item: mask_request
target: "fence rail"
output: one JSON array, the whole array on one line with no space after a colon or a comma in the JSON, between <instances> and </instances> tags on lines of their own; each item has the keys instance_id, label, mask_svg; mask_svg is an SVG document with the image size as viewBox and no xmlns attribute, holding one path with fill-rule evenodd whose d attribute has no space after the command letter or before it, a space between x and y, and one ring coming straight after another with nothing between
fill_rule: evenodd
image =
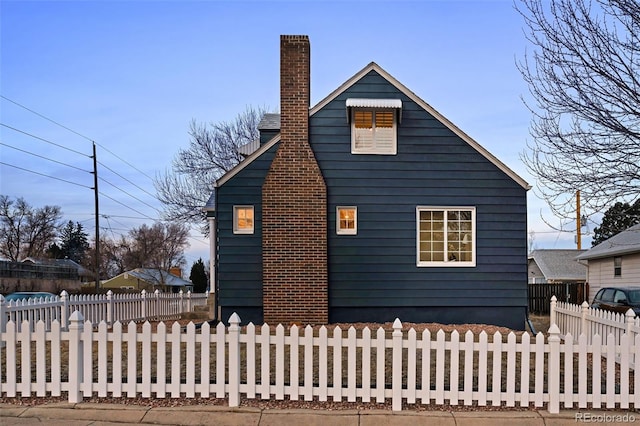
<instances>
[{"instance_id":1,"label":"fence rail","mask_svg":"<svg viewBox=\"0 0 640 426\"><path fill-rule=\"evenodd\" d=\"M238 406L242 395L249 399L304 400L334 401L391 402L393 411L401 410L403 402L414 404L545 407L553 414L562 408L640 408L640 375L634 375L629 366L629 359L640 351L640 336L632 340L625 333L617 344L608 336L606 346L600 336L594 336L588 344L586 335L580 335L576 344L569 333L561 343L560 330L553 323L547 336L510 333L506 335L468 332L462 337L456 330L451 333L409 330L404 332L398 318L390 330L355 329L298 327L240 326L240 318L233 313L227 328L222 322L212 329L207 322L199 329L192 323L183 328L176 322L168 328L162 323L153 331L150 322L143 325L114 323L110 330L104 321L96 328L78 312L74 312L65 331L56 320L48 332L43 322L37 322L34 332L27 322L20 328L11 320L0 334L0 396L59 396L66 391L70 404L92 396L176 398L182 396L228 398L230 407ZM613 358L622 360L616 369ZM602 355L608 355L604 365Z\"/></svg>"},{"instance_id":2,"label":"fence rail","mask_svg":"<svg viewBox=\"0 0 640 426\"><path fill-rule=\"evenodd\" d=\"M196 294L188 293L162 293L158 290L151 294L144 290L139 294L115 294L110 290L107 294L95 295L69 295L65 290L58 296L50 298L8 301L0 295L0 331L4 331L8 321L13 321L20 330L26 320L31 330L35 332L35 326L38 321L43 321L46 330L50 330L53 321L58 321L64 331L68 329L70 315L76 311L82 314L85 319L96 325L103 321L109 326L118 321L122 322L151 320L156 321L179 319L182 313L192 311L194 306L207 304L208 293Z\"/></svg>"}]
</instances>

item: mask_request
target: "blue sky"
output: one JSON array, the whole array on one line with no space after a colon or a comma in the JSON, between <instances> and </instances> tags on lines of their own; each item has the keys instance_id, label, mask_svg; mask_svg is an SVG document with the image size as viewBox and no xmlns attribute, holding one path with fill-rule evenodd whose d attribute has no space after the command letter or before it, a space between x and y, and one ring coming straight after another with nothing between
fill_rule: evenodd
<instances>
[{"instance_id":1,"label":"blue sky","mask_svg":"<svg viewBox=\"0 0 640 426\"><path fill-rule=\"evenodd\" d=\"M188 145L188 123L229 121L250 105L279 109L279 34L308 34L311 42L311 93L313 105L373 60L533 185L536 180L528 174L519 157L528 140L529 113L520 98L529 92L515 65L527 49L522 20L511 0L443 1L157 1L5 1L0 2L0 94L72 130L65 129L0 97L0 162L12 165L0 164L0 194L24 198L33 206L60 205L65 220L79 221L94 236L91 141L96 141L99 175L109 183L100 182L101 232L115 236L158 217L159 203L154 197L153 177L169 168L177 150ZM544 223L541 216L554 225L560 225L532 190L529 194L529 231L535 233L533 245L538 248L575 248L573 234L556 232ZM208 260L208 240L195 231L187 255L188 267L199 257ZM590 247L590 239L583 237L583 248ZM35 157L16 148L44 157Z\"/></svg>"}]
</instances>

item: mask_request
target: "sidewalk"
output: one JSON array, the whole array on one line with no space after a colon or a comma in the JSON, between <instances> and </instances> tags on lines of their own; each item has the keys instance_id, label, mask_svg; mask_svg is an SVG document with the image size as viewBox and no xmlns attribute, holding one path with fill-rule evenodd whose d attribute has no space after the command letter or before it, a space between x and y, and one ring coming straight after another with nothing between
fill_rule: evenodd
<instances>
[{"instance_id":1,"label":"sidewalk","mask_svg":"<svg viewBox=\"0 0 640 426\"><path fill-rule=\"evenodd\" d=\"M84 403L74 404L54 403L28 407L0 403L0 425L5 426L20 425L79 426L137 425L142 424L177 425L254 426L302 425L307 426L399 426L403 425L468 426L505 426L516 425L539 426L565 426L583 423L615 425L626 425L640 421L640 413L624 411L567 410L551 416L546 410L518 411L411 411L394 412L386 410L310 410L298 409L286 410L215 406L162 407L156 408L129 405Z\"/></svg>"}]
</instances>

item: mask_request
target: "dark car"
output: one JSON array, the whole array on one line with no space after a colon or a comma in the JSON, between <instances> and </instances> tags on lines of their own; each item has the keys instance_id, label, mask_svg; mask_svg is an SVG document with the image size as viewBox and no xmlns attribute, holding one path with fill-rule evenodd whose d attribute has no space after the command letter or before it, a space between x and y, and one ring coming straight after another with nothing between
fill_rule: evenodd
<instances>
[{"instance_id":1,"label":"dark car","mask_svg":"<svg viewBox=\"0 0 640 426\"><path fill-rule=\"evenodd\" d=\"M48 292L17 292L4 296L6 302L13 301L21 300L38 299L51 299L56 297L56 295Z\"/></svg>"},{"instance_id":2,"label":"dark car","mask_svg":"<svg viewBox=\"0 0 640 426\"><path fill-rule=\"evenodd\" d=\"M636 287L606 287L599 290L593 300L591 307L605 310L625 314L630 308L634 311L637 317L640 313L640 286Z\"/></svg>"}]
</instances>

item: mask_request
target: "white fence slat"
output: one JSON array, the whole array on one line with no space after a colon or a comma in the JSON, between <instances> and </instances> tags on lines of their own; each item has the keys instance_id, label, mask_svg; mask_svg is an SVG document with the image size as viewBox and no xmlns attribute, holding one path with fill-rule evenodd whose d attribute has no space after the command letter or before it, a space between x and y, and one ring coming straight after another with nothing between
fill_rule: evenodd
<instances>
[{"instance_id":1,"label":"white fence slat","mask_svg":"<svg viewBox=\"0 0 640 426\"><path fill-rule=\"evenodd\" d=\"M46 348L46 323L40 320L36 325L36 329L34 334L36 346L36 396L41 397L46 397L46 369L47 365Z\"/></svg>"},{"instance_id":2,"label":"white fence slat","mask_svg":"<svg viewBox=\"0 0 640 426\"><path fill-rule=\"evenodd\" d=\"M103 321L98 325L97 340L97 345L98 361L97 365L98 371L98 382L97 389L98 397L102 398L107 397L108 393L107 376L108 378L108 344L107 323Z\"/></svg>"},{"instance_id":3,"label":"white fence slat","mask_svg":"<svg viewBox=\"0 0 640 426\"><path fill-rule=\"evenodd\" d=\"M125 387L125 391L128 398L135 398L137 395L136 385L137 381L137 328L136 324L132 321L128 324L126 336L127 350L127 382Z\"/></svg>"},{"instance_id":4,"label":"white fence slat","mask_svg":"<svg viewBox=\"0 0 640 426\"><path fill-rule=\"evenodd\" d=\"M333 370L332 391L333 401L342 401L342 330L337 325L333 331L332 345L333 349Z\"/></svg>"},{"instance_id":5,"label":"white fence slat","mask_svg":"<svg viewBox=\"0 0 640 426\"><path fill-rule=\"evenodd\" d=\"M356 349L356 330L352 325L347 332L347 375L348 373L347 382L347 402L356 402L356 374L357 370Z\"/></svg>"},{"instance_id":6,"label":"white fence slat","mask_svg":"<svg viewBox=\"0 0 640 426\"><path fill-rule=\"evenodd\" d=\"M93 329L91 321L85 321L83 331L81 337L83 341L83 353L84 357L83 374L83 381L82 386L83 392L83 396L87 398L93 396L93 372L94 368L93 361Z\"/></svg>"},{"instance_id":7,"label":"white fence slat","mask_svg":"<svg viewBox=\"0 0 640 426\"><path fill-rule=\"evenodd\" d=\"M61 349L62 336L61 331L61 323L56 320L51 325L50 339L51 341L51 386L52 390L51 395L58 398L61 394L61 368L62 366Z\"/></svg>"},{"instance_id":8,"label":"white fence slat","mask_svg":"<svg viewBox=\"0 0 640 426\"><path fill-rule=\"evenodd\" d=\"M112 370L113 382L113 396L117 398L122 396L123 385L122 374L122 355L123 343L122 322L116 321L113 327L113 358L112 356L113 364Z\"/></svg>"},{"instance_id":9,"label":"white fence slat","mask_svg":"<svg viewBox=\"0 0 640 426\"><path fill-rule=\"evenodd\" d=\"M171 382L168 387L171 398L179 398L181 393L181 332L180 326L178 322L174 322L171 328L171 332L168 340L171 347L171 355L170 372Z\"/></svg>"},{"instance_id":10,"label":"white fence slat","mask_svg":"<svg viewBox=\"0 0 640 426\"><path fill-rule=\"evenodd\" d=\"M376 402L381 403L385 402L385 390L386 382L385 371L386 345L385 330L381 327L379 327L376 333L376 375L375 379L376 385Z\"/></svg>"},{"instance_id":11,"label":"white fence slat","mask_svg":"<svg viewBox=\"0 0 640 426\"><path fill-rule=\"evenodd\" d=\"M167 366L166 362L167 336L166 324L162 322L157 325L156 350L156 398L165 399L167 394L166 370Z\"/></svg>"},{"instance_id":12,"label":"white fence slat","mask_svg":"<svg viewBox=\"0 0 640 426\"><path fill-rule=\"evenodd\" d=\"M439 405L444 404L445 394L445 337L444 332L441 328L436 334L435 357L436 355L436 378L435 399L435 403Z\"/></svg>"},{"instance_id":13,"label":"white fence slat","mask_svg":"<svg viewBox=\"0 0 640 426\"><path fill-rule=\"evenodd\" d=\"M221 322L219 322L216 327L216 335L215 339L216 347L216 381L215 390L216 398L225 398L225 387L226 377L225 373L226 361L226 346L225 342L226 338L226 330L225 325ZM269 327L265 324L267 331ZM264 382L264 376L262 376L263 384Z\"/></svg>"},{"instance_id":14,"label":"white fence slat","mask_svg":"<svg viewBox=\"0 0 640 426\"><path fill-rule=\"evenodd\" d=\"M392 344L392 411L400 411L402 406L402 377L403 373L402 362L402 355L403 349L402 340L403 336L402 331L402 325L399 319L397 317L393 323Z\"/></svg>"},{"instance_id":15,"label":"white fence slat","mask_svg":"<svg viewBox=\"0 0 640 426\"><path fill-rule=\"evenodd\" d=\"M362 402L367 403L371 401L371 392L372 388L371 375L371 331L369 327L365 327L362 332L362 350L361 354L362 388Z\"/></svg>"},{"instance_id":16,"label":"white fence slat","mask_svg":"<svg viewBox=\"0 0 640 426\"><path fill-rule=\"evenodd\" d=\"M449 403L453 406L457 406L459 401L458 390L459 392L459 334L457 330L452 330L450 337L450 376L449 385L450 389L449 394Z\"/></svg>"},{"instance_id":17,"label":"white fence slat","mask_svg":"<svg viewBox=\"0 0 640 426\"><path fill-rule=\"evenodd\" d=\"M151 325L147 320L143 325L142 329L141 344L142 344L141 349L143 355L142 357L142 381L141 392L143 398L151 398L151 366L153 357L152 356L152 344Z\"/></svg>"},{"instance_id":18,"label":"white fence slat","mask_svg":"<svg viewBox=\"0 0 640 426\"><path fill-rule=\"evenodd\" d=\"M587 337L585 334L581 334L578 339L578 408L587 408L587 383L588 375L587 354L588 350L587 343Z\"/></svg>"},{"instance_id":19,"label":"white fence slat","mask_svg":"<svg viewBox=\"0 0 640 426\"><path fill-rule=\"evenodd\" d=\"M417 345L416 330L412 328L408 331L407 340L407 380L406 399L408 404L415 404L416 400L417 378L416 376L417 372L417 365L416 361L417 357Z\"/></svg>"},{"instance_id":20,"label":"white fence slat","mask_svg":"<svg viewBox=\"0 0 640 426\"><path fill-rule=\"evenodd\" d=\"M325 326L321 326L319 332L318 344L319 348L319 401L323 402L328 400L328 331Z\"/></svg>"},{"instance_id":21,"label":"white fence slat","mask_svg":"<svg viewBox=\"0 0 640 426\"><path fill-rule=\"evenodd\" d=\"M31 327L29 322L23 321L21 329L18 339L21 347L21 377L18 389L22 397L31 397L31 392L30 388L31 384L31 345L32 341L31 336Z\"/></svg>"},{"instance_id":22,"label":"white fence slat","mask_svg":"<svg viewBox=\"0 0 640 426\"><path fill-rule=\"evenodd\" d=\"M488 373L488 336L484 330L479 334L478 354L479 352L478 369L478 406L486 406L487 402L487 395L488 387L487 383L488 379L487 377Z\"/></svg>"},{"instance_id":23,"label":"white fence slat","mask_svg":"<svg viewBox=\"0 0 640 426\"><path fill-rule=\"evenodd\" d=\"M200 394L202 398L210 398L210 384L211 380L210 373L211 347L211 328L208 321L202 324L200 331L201 346L200 351ZM252 383L255 385L255 360L253 364L254 374ZM255 398L255 387L253 387L254 391L252 398ZM255 352L255 345L252 346Z\"/></svg>"},{"instance_id":24,"label":"white fence slat","mask_svg":"<svg viewBox=\"0 0 640 426\"><path fill-rule=\"evenodd\" d=\"M193 322L189 322L186 329L186 357L185 361L186 369L186 378L185 395L187 398L191 398L195 397L196 385L196 333L195 325Z\"/></svg>"},{"instance_id":25,"label":"white fence slat","mask_svg":"<svg viewBox=\"0 0 640 426\"><path fill-rule=\"evenodd\" d=\"M493 340L491 345L493 358L492 359L492 382L491 389L492 387L491 396L492 406L500 406L501 402L501 390L502 368L502 336L500 332L496 331L493 336Z\"/></svg>"},{"instance_id":26,"label":"white fence slat","mask_svg":"<svg viewBox=\"0 0 640 426\"><path fill-rule=\"evenodd\" d=\"M296 401L299 399L299 348L300 350L299 341L299 327L295 324L291 326L289 334L290 336L289 354L290 360L290 373L289 377L290 389L290 399Z\"/></svg>"},{"instance_id":27,"label":"white fence slat","mask_svg":"<svg viewBox=\"0 0 640 426\"><path fill-rule=\"evenodd\" d=\"M516 337L514 333L510 332L507 337L507 344L506 348L507 352L507 365L506 378L507 382L506 391L506 407L515 407L515 397L516 391L515 387L516 373Z\"/></svg>"},{"instance_id":28,"label":"white fence slat","mask_svg":"<svg viewBox=\"0 0 640 426\"><path fill-rule=\"evenodd\" d=\"M602 344L600 335L598 333L592 337L592 349L593 353L592 360L593 364L592 369L592 407L595 409L601 409L602 403L601 372L602 374L601 365L601 354Z\"/></svg>"},{"instance_id":29,"label":"white fence slat","mask_svg":"<svg viewBox=\"0 0 640 426\"><path fill-rule=\"evenodd\" d=\"M534 349L535 351L534 398L534 405L537 407L542 407L544 403L543 397L545 373L544 365L545 351L545 339L543 333L539 332L536 336Z\"/></svg>"},{"instance_id":30,"label":"white fence slat","mask_svg":"<svg viewBox=\"0 0 640 426\"><path fill-rule=\"evenodd\" d=\"M530 341L531 335L527 332L522 334L521 343L521 349L520 353L521 357L520 382L520 407L528 407L529 405L531 393L530 388L530 368L531 370L530 361L531 363L530 356L532 348Z\"/></svg>"},{"instance_id":31,"label":"white fence slat","mask_svg":"<svg viewBox=\"0 0 640 426\"><path fill-rule=\"evenodd\" d=\"M421 384L421 392L418 394L422 404L430 404L431 396L431 335L429 330L425 329L422 334L420 345L422 359L422 363L421 367L422 371Z\"/></svg>"},{"instance_id":32,"label":"white fence slat","mask_svg":"<svg viewBox=\"0 0 640 426\"><path fill-rule=\"evenodd\" d=\"M616 362L615 364L616 356L616 345L612 343L615 341L615 337L611 332L607 337L607 343L606 376L606 408L615 408L615 387L616 383L615 378Z\"/></svg>"},{"instance_id":33,"label":"white fence slat","mask_svg":"<svg viewBox=\"0 0 640 426\"><path fill-rule=\"evenodd\" d=\"M304 332L304 336L302 340L302 344L304 347L304 401L313 401L313 381L314 365L313 356L314 350L313 329L310 325L306 325Z\"/></svg>"},{"instance_id":34,"label":"white fence slat","mask_svg":"<svg viewBox=\"0 0 640 426\"><path fill-rule=\"evenodd\" d=\"M263 324L260 335L261 355L261 384L259 387L259 391L261 394L261 398L265 400L270 398L270 358L270 329L267 324Z\"/></svg>"},{"instance_id":35,"label":"white fence slat","mask_svg":"<svg viewBox=\"0 0 640 426\"><path fill-rule=\"evenodd\" d=\"M275 386L275 398L278 400L284 400L284 379L285 347L285 334L283 325L279 324L276 328L276 334L274 343L276 352L275 361L276 370L275 371L276 375Z\"/></svg>"},{"instance_id":36,"label":"white fence slat","mask_svg":"<svg viewBox=\"0 0 640 426\"><path fill-rule=\"evenodd\" d=\"M462 397L464 405L468 406L472 405L473 399L473 389L474 367L473 363L474 359L474 335L469 329L465 334L464 344L462 349L464 352L464 376Z\"/></svg>"},{"instance_id":37,"label":"white fence slat","mask_svg":"<svg viewBox=\"0 0 640 426\"><path fill-rule=\"evenodd\" d=\"M16 397L17 387L17 339L18 335L16 331L17 327L16 323L11 319L6 325L6 352L5 350L6 358L6 382L4 388L6 395L11 398Z\"/></svg>"},{"instance_id":38,"label":"white fence slat","mask_svg":"<svg viewBox=\"0 0 640 426\"><path fill-rule=\"evenodd\" d=\"M574 403L573 396L574 398L573 383L573 342L574 344L573 334L569 333L565 335L565 339L561 346L561 350L564 355L564 383L563 400L564 408L572 408Z\"/></svg>"},{"instance_id":39,"label":"white fence slat","mask_svg":"<svg viewBox=\"0 0 640 426\"><path fill-rule=\"evenodd\" d=\"M256 378L256 337L255 326L253 323L249 323L246 328L246 334L245 338L246 346L246 355L247 383L246 394L248 399L255 399L257 387ZM204 358L202 362L205 362Z\"/></svg>"},{"instance_id":40,"label":"white fence slat","mask_svg":"<svg viewBox=\"0 0 640 426\"><path fill-rule=\"evenodd\" d=\"M228 375L229 383L228 399L229 407L238 407L240 402L240 363L241 359L240 350L240 325L241 320L239 316L234 312L229 319L228 338L229 346L228 350L229 358L228 367L229 365L229 371ZM193 332L195 332L195 326L191 323Z\"/></svg>"},{"instance_id":41,"label":"white fence slat","mask_svg":"<svg viewBox=\"0 0 640 426\"><path fill-rule=\"evenodd\" d=\"M640 407L640 374L634 371L634 394L633 403L636 410ZM634 341L633 345L634 355L635 362L640 363L640 333L634 335ZM635 363L634 368L635 369L636 364ZM637 319L636 322L637 325Z\"/></svg>"},{"instance_id":42,"label":"white fence slat","mask_svg":"<svg viewBox=\"0 0 640 426\"><path fill-rule=\"evenodd\" d=\"M629 408L629 353L631 348L629 343L629 334L625 334L621 336L620 345L620 361L619 365L620 377L620 408L625 410Z\"/></svg>"}]
</instances>

